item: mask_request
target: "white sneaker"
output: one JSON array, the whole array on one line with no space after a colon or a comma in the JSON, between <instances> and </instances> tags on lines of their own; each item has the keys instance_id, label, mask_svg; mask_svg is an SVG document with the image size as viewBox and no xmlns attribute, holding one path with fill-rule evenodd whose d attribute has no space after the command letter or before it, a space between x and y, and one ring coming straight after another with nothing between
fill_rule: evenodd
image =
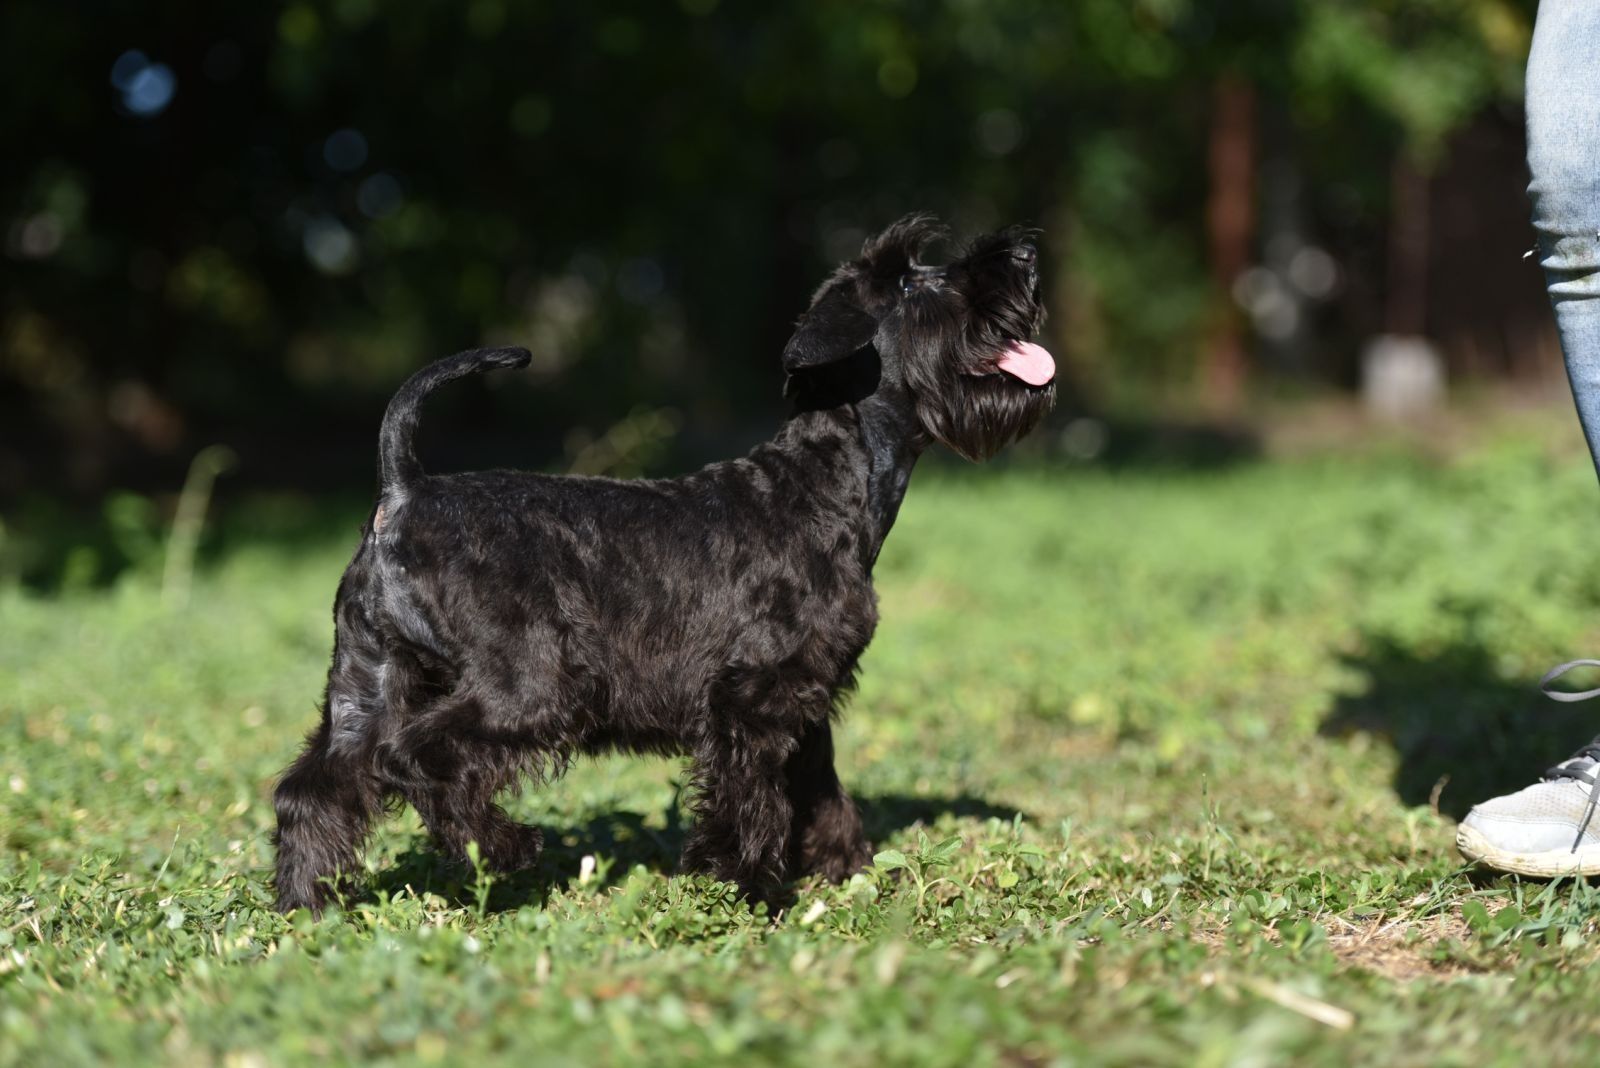
<instances>
[{"instance_id":1,"label":"white sneaker","mask_svg":"<svg viewBox=\"0 0 1600 1068\"><path fill-rule=\"evenodd\" d=\"M1512 794L1497 797L1474 807L1458 827L1457 848L1467 858L1497 870L1536 877L1600 874L1600 822L1594 819L1600 792L1596 790L1600 766L1600 736L1571 757L1546 771L1543 780ZM1600 666L1600 661L1580 660L1557 666L1540 683L1546 694L1559 701L1576 701L1600 695L1600 689L1576 693L1549 690L1549 684L1574 666Z\"/></svg>"}]
</instances>

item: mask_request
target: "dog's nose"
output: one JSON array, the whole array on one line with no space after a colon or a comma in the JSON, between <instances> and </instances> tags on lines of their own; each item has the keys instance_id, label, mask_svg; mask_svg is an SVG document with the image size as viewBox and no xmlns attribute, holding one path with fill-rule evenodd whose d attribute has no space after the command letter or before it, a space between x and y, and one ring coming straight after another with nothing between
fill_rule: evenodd
<instances>
[{"instance_id":1,"label":"dog's nose","mask_svg":"<svg viewBox=\"0 0 1600 1068\"><path fill-rule=\"evenodd\" d=\"M1037 249L1031 244L1025 243L1013 247L1012 256L1020 263L1031 265L1037 260Z\"/></svg>"}]
</instances>

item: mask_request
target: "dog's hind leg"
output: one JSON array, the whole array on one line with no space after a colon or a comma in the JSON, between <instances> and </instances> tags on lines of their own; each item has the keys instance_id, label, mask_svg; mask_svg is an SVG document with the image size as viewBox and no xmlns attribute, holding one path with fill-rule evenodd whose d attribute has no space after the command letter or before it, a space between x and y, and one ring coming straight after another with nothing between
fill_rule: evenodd
<instances>
[{"instance_id":1,"label":"dog's hind leg","mask_svg":"<svg viewBox=\"0 0 1600 1068\"><path fill-rule=\"evenodd\" d=\"M376 680L361 667L342 664L336 654L320 725L308 739L304 749L279 782L274 796L278 824L275 832L277 908L284 913L304 906L320 913L329 892L329 882L352 872L373 817L380 811L384 792L373 772L360 727L376 714Z\"/></svg>"},{"instance_id":2,"label":"dog's hind leg","mask_svg":"<svg viewBox=\"0 0 1600 1068\"><path fill-rule=\"evenodd\" d=\"M826 719L808 726L795 753L788 760L785 777L794 815L789 846L791 875L820 874L832 882L841 882L870 863L871 852L857 807L844 790L835 772L831 725Z\"/></svg>"},{"instance_id":3,"label":"dog's hind leg","mask_svg":"<svg viewBox=\"0 0 1600 1068\"><path fill-rule=\"evenodd\" d=\"M482 704L468 697L450 696L431 705L383 744L380 763L385 780L414 806L441 850L458 859L468 858L468 843L476 843L481 861L492 870L507 874L535 866L542 851L543 839L540 829L513 821L494 800L497 793L514 782L528 765L524 749L484 731Z\"/></svg>"}]
</instances>

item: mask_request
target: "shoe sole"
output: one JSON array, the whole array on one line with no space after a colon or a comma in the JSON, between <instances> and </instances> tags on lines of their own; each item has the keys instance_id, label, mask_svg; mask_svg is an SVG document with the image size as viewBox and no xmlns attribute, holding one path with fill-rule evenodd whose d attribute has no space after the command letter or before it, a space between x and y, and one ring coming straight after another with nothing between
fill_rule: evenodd
<instances>
[{"instance_id":1,"label":"shoe sole","mask_svg":"<svg viewBox=\"0 0 1600 1068\"><path fill-rule=\"evenodd\" d=\"M1600 875L1600 846L1589 846L1575 853L1566 849L1533 853L1517 853L1497 849L1480 832L1469 826L1458 826L1456 841L1459 852L1468 859L1497 870L1520 875L1545 878L1580 875L1585 876Z\"/></svg>"}]
</instances>

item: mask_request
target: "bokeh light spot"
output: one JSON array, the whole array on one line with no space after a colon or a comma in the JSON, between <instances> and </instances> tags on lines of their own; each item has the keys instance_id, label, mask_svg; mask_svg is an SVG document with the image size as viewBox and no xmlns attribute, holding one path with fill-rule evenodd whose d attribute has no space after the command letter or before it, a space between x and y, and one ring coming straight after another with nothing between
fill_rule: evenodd
<instances>
[{"instance_id":1,"label":"bokeh light spot","mask_svg":"<svg viewBox=\"0 0 1600 1068\"><path fill-rule=\"evenodd\" d=\"M308 221L303 234L303 247L308 260L318 269L328 274L337 275L347 274L355 268L358 257L358 245L354 234L338 220L328 216L321 216Z\"/></svg>"},{"instance_id":2,"label":"bokeh light spot","mask_svg":"<svg viewBox=\"0 0 1600 1068\"><path fill-rule=\"evenodd\" d=\"M121 94L121 105L127 112L143 117L152 117L159 114L169 106L176 92L176 76L170 67L162 63L153 63L142 51L130 50L119 56L111 67L110 82Z\"/></svg>"},{"instance_id":3,"label":"bokeh light spot","mask_svg":"<svg viewBox=\"0 0 1600 1068\"><path fill-rule=\"evenodd\" d=\"M507 12L500 0L475 0L466 11L468 24L474 34L480 37L489 38L499 33L504 24Z\"/></svg>"},{"instance_id":4,"label":"bokeh light spot","mask_svg":"<svg viewBox=\"0 0 1600 1068\"><path fill-rule=\"evenodd\" d=\"M985 155L998 158L1009 154L1018 147L1024 136L1023 124L1015 112L1005 108L999 108L986 111L979 115L974 124L974 137L978 147Z\"/></svg>"},{"instance_id":5,"label":"bokeh light spot","mask_svg":"<svg viewBox=\"0 0 1600 1068\"><path fill-rule=\"evenodd\" d=\"M280 35L287 43L299 47L306 47L314 43L320 33L320 20L316 11L303 4L298 4L284 11L279 20L278 27Z\"/></svg>"},{"instance_id":6,"label":"bokeh light spot","mask_svg":"<svg viewBox=\"0 0 1600 1068\"><path fill-rule=\"evenodd\" d=\"M49 211L43 211L28 217L15 225L10 236L10 251L14 257L37 260L48 258L58 250L64 238L64 231L59 218Z\"/></svg>"},{"instance_id":7,"label":"bokeh light spot","mask_svg":"<svg viewBox=\"0 0 1600 1068\"><path fill-rule=\"evenodd\" d=\"M1331 295L1338 283L1339 277L1338 265L1332 256L1321 248L1306 246L1295 253L1289 264L1288 273L1291 283L1302 293L1315 299L1322 299Z\"/></svg>"},{"instance_id":8,"label":"bokeh light spot","mask_svg":"<svg viewBox=\"0 0 1600 1068\"><path fill-rule=\"evenodd\" d=\"M346 128L336 131L327 138L323 147L324 160L332 169L342 172L357 171L368 159L368 147L366 139L358 130Z\"/></svg>"},{"instance_id":9,"label":"bokeh light spot","mask_svg":"<svg viewBox=\"0 0 1600 1068\"><path fill-rule=\"evenodd\" d=\"M884 61L880 66L877 73L879 85L886 96L895 99L900 99L909 95L915 88L918 78L918 72L914 63L907 57L892 57Z\"/></svg>"},{"instance_id":10,"label":"bokeh light spot","mask_svg":"<svg viewBox=\"0 0 1600 1068\"><path fill-rule=\"evenodd\" d=\"M535 94L520 97L513 106L510 115L510 123L514 131L526 138L534 138L543 133L549 126L552 112L550 102L546 97Z\"/></svg>"},{"instance_id":11,"label":"bokeh light spot","mask_svg":"<svg viewBox=\"0 0 1600 1068\"><path fill-rule=\"evenodd\" d=\"M635 304L646 304L660 296L664 289L664 276L660 267L654 260L647 258L636 258L625 262L618 271L616 280L618 291L623 298Z\"/></svg>"},{"instance_id":12,"label":"bokeh light spot","mask_svg":"<svg viewBox=\"0 0 1600 1068\"><path fill-rule=\"evenodd\" d=\"M615 55L631 55L638 52L643 42L644 34L641 25L634 19L623 17L615 17L602 22L596 31L596 43L603 51Z\"/></svg>"},{"instance_id":13,"label":"bokeh light spot","mask_svg":"<svg viewBox=\"0 0 1600 1068\"><path fill-rule=\"evenodd\" d=\"M134 78L149 65L150 61L143 51L131 50L121 54L113 63L110 74L110 84L120 91L126 92L131 85Z\"/></svg>"},{"instance_id":14,"label":"bokeh light spot","mask_svg":"<svg viewBox=\"0 0 1600 1068\"><path fill-rule=\"evenodd\" d=\"M379 172L362 181L357 193L357 205L362 214L372 219L386 218L398 211L403 201L403 192L399 182L394 176L386 172Z\"/></svg>"}]
</instances>

